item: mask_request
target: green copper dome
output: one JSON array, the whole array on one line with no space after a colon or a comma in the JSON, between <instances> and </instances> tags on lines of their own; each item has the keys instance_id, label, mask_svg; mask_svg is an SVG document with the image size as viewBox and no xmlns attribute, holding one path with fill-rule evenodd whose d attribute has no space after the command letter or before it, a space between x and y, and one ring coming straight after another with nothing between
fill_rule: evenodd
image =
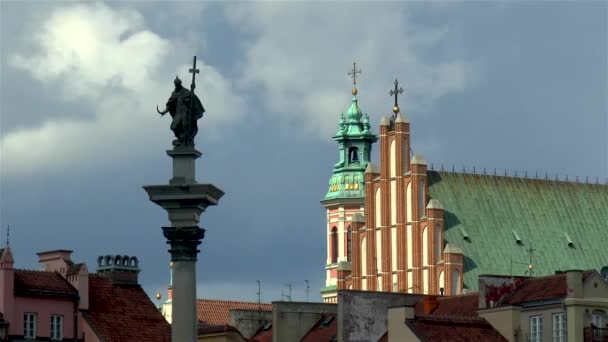
<instances>
[{"instance_id":1,"label":"green copper dome","mask_svg":"<svg viewBox=\"0 0 608 342\"><path fill-rule=\"evenodd\" d=\"M357 96L353 96L351 105L347 112L348 123L349 122L358 122L362 119L363 114L361 110L358 105L358 101L356 97Z\"/></svg>"}]
</instances>

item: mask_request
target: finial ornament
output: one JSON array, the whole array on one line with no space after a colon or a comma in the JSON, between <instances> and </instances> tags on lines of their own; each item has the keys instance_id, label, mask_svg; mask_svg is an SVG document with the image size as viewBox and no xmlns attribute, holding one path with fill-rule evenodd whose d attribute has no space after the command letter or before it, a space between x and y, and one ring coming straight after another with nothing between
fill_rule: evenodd
<instances>
[{"instance_id":1,"label":"finial ornament","mask_svg":"<svg viewBox=\"0 0 608 342\"><path fill-rule=\"evenodd\" d=\"M352 95L357 95L356 82L356 80L357 74L361 74L361 69L357 69L356 65L356 61L353 61L353 69L347 74L352 77L353 83Z\"/></svg>"},{"instance_id":2,"label":"finial ornament","mask_svg":"<svg viewBox=\"0 0 608 342\"><path fill-rule=\"evenodd\" d=\"M394 89L389 91L389 96L394 96L394 102L393 113L396 115L400 110L398 106L398 95L403 93L404 92L403 88L399 88L399 83L397 79L395 79L394 85Z\"/></svg>"}]
</instances>

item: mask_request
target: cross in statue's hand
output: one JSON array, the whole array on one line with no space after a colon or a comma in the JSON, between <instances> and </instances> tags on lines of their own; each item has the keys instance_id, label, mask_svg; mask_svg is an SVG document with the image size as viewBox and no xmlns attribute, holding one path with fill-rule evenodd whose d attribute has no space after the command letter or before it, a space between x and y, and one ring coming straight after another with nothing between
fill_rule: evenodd
<instances>
[{"instance_id":1,"label":"cross in statue's hand","mask_svg":"<svg viewBox=\"0 0 608 342\"><path fill-rule=\"evenodd\" d=\"M193 67L188 71L193 74L192 75L191 91L194 91L195 87L195 76L198 72L199 74L199 69L196 68L196 61L197 57L195 55L193 58Z\"/></svg>"}]
</instances>

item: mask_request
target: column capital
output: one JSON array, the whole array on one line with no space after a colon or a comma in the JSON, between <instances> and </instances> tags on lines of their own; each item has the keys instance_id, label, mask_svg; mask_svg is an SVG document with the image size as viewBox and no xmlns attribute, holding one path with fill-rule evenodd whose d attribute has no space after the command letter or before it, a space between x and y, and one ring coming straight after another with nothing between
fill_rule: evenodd
<instances>
[{"instance_id":1,"label":"column capital","mask_svg":"<svg viewBox=\"0 0 608 342\"><path fill-rule=\"evenodd\" d=\"M196 226L189 227L162 227L163 233L167 240L167 242L170 246L169 252L171 255L171 261L197 261L197 255L200 251L196 248L201 244L201 241L204 237L205 230Z\"/></svg>"}]
</instances>

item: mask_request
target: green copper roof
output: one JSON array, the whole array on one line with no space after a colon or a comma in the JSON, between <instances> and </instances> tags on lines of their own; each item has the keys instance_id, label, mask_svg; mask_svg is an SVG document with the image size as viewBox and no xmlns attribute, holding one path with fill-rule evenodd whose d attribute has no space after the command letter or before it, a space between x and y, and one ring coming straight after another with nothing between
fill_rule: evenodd
<instances>
[{"instance_id":1,"label":"green copper roof","mask_svg":"<svg viewBox=\"0 0 608 342\"><path fill-rule=\"evenodd\" d=\"M363 113L359 107L357 98L354 96L345 118L344 112L340 115L339 126L339 130L333 138L339 145L339 162L333 166L333 174L329 181L329 188L323 201L329 201L339 199L363 199L365 195L364 190L364 173L366 168L370 161L372 144L378 140L376 136L370 132L369 116Z\"/></svg>"},{"instance_id":2,"label":"green copper roof","mask_svg":"<svg viewBox=\"0 0 608 342\"><path fill-rule=\"evenodd\" d=\"M364 116L362 111L358 105L358 99L354 96L353 96L351 105L347 111L346 118L342 112L339 123L339 129L334 138L337 141L347 138L373 138L374 136L370 131L369 115L365 114Z\"/></svg>"},{"instance_id":3,"label":"green copper roof","mask_svg":"<svg viewBox=\"0 0 608 342\"><path fill-rule=\"evenodd\" d=\"M349 122L358 122L362 119L363 114L361 110L358 105L356 96L353 96L351 105L347 112L347 117Z\"/></svg>"},{"instance_id":4,"label":"green copper roof","mask_svg":"<svg viewBox=\"0 0 608 342\"><path fill-rule=\"evenodd\" d=\"M461 248L464 253L465 271L464 282L466 288L477 289L479 274L503 274L524 275L530 256L528 251L531 247L535 250L532 255L533 273L538 276L554 274L555 270L580 269L599 269L608 264L608 185L585 184L547 180L429 171L430 196L441 201L444 207L445 232L444 237L447 243Z\"/></svg>"}]
</instances>

